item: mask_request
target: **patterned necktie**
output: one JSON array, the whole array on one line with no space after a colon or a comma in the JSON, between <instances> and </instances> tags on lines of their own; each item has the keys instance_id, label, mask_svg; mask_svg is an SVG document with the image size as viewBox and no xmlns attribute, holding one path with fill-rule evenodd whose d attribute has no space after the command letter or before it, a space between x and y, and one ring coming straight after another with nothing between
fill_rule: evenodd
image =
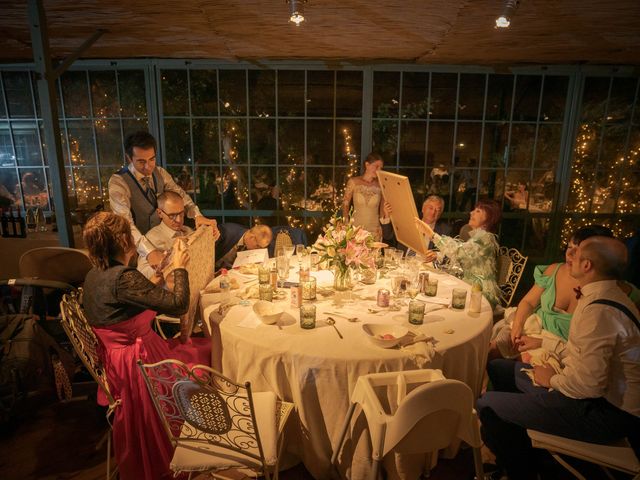
<instances>
[{"instance_id":1,"label":"patterned necktie","mask_svg":"<svg viewBox=\"0 0 640 480\"><path fill-rule=\"evenodd\" d=\"M150 177L143 177L142 179L143 189L148 200L154 205L156 204L157 199L155 191L152 186L151 179Z\"/></svg>"},{"instance_id":2,"label":"patterned necktie","mask_svg":"<svg viewBox=\"0 0 640 480\"><path fill-rule=\"evenodd\" d=\"M581 291L581 287L579 286L573 289L576 295L576 299L580 299L583 295L583 293Z\"/></svg>"}]
</instances>

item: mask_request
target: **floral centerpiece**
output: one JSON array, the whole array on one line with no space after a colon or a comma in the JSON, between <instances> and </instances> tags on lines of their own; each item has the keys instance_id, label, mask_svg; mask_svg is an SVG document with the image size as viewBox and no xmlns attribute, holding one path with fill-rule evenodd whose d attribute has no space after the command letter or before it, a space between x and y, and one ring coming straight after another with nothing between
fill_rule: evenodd
<instances>
[{"instance_id":1,"label":"floral centerpiece","mask_svg":"<svg viewBox=\"0 0 640 480\"><path fill-rule=\"evenodd\" d=\"M362 270L373 269L375 265L374 249L377 245L371 233L361 227L354 225L351 217L345 220L334 215L326 226L316 242L314 247L321 253L320 261L329 263L334 268L334 289L339 290L346 290L351 288L351 270Z\"/></svg>"}]
</instances>

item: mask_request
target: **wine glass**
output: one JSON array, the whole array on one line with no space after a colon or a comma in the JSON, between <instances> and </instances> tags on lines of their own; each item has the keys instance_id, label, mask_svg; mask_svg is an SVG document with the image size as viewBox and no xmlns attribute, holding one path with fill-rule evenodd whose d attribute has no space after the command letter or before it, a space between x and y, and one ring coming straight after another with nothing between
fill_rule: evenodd
<instances>
[{"instance_id":1,"label":"wine glass","mask_svg":"<svg viewBox=\"0 0 640 480\"><path fill-rule=\"evenodd\" d=\"M291 258L294 252L295 247L292 245L290 246L284 246L283 249L288 258Z\"/></svg>"},{"instance_id":2,"label":"wine glass","mask_svg":"<svg viewBox=\"0 0 640 480\"><path fill-rule=\"evenodd\" d=\"M420 290L420 286L419 284L420 280L418 275L412 275L408 280L406 291L410 298L413 299L416 297Z\"/></svg>"},{"instance_id":3,"label":"wine glass","mask_svg":"<svg viewBox=\"0 0 640 480\"><path fill-rule=\"evenodd\" d=\"M295 252L297 257L300 258L305 250L305 248L303 244L297 244L295 247Z\"/></svg>"},{"instance_id":4,"label":"wine glass","mask_svg":"<svg viewBox=\"0 0 640 480\"><path fill-rule=\"evenodd\" d=\"M288 278L289 274L289 258L285 253L276 257L276 264L278 279L282 289L284 281Z\"/></svg>"}]
</instances>

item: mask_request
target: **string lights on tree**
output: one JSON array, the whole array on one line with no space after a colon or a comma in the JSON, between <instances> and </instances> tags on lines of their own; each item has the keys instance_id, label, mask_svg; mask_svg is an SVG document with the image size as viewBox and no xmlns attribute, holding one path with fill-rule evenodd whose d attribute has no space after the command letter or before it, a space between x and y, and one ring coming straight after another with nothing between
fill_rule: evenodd
<instances>
[{"instance_id":1,"label":"string lights on tree","mask_svg":"<svg viewBox=\"0 0 640 480\"><path fill-rule=\"evenodd\" d=\"M628 154L617 157L613 163L603 166L605 182L599 185L594 170L589 166L595 164L592 157L592 151L597 145L595 141L598 124L594 122L580 124L576 140L575 153L572 165L572 176L570 194L570 198L574 199L573 212L586 215L582 217L564 219L561 237L562 244L567 244L573 232L578 229L596 223L601 224L611 229L614 235L619 238L624 238L633 232L622 218L604 218L596 220L586 217L587 214L613 213L613 208L616 203L616 196L618 196L616 213L621 214L637 212L640 205L637 196L630 189L633 185L630 177L635 174L638 163L638 155L639 149L635 147L631 148Z\"/></svg>"}]
</instances>

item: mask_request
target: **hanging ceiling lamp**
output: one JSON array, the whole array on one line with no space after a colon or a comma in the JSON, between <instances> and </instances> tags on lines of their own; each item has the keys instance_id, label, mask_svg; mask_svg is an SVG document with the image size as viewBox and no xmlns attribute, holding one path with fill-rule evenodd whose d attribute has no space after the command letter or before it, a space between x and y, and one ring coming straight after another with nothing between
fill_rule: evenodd
<instances>
[{"instance_id":1,"label":"hanging ceiling lamp","mask_svg":"<svg viewBox=\"0 0 640 480\"><path fill-rule=\"evenodd\" d=\"M507 28L510 26L512 17L513 17L517 9L519 4L519 0L505 0L503 10L501 15L495 19L496 28Z\"/></svg>"},{"instance_id":2,"label":"hanging ceiling lamp","mask_svg":"<svg viewBox=\"0 0 640 480\"><path fill-rule=\"evenodd\" d=\"M308 0L286 0L290 8L290 14L289 21L299 27L301 23L305 21L304 12L304 4Z\"/></svg>"}]
</instances>

